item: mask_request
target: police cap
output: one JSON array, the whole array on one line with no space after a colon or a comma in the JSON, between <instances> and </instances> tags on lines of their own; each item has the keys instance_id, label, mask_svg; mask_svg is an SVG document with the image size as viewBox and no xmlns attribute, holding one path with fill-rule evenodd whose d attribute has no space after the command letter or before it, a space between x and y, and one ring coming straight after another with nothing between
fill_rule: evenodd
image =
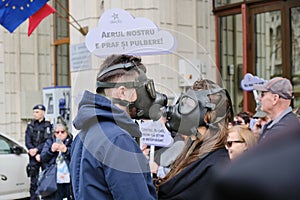
<instances>
[{"instance_id":1,"label":"police cap","mask_svg":"<svg viewBox=\"0 0 300 200\"><path fill-rule=\"evenodd\" d=\"M46 110L45 106L41 104L38 104L34 106L33 109L33 110L37 109L45 111Z\"/></svg>"}]
</instances>

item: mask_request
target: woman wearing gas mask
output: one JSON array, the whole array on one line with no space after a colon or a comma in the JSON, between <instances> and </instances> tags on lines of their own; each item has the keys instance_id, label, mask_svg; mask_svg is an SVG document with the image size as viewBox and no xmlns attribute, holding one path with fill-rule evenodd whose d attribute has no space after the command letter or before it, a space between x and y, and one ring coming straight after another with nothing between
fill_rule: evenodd
<instances>
[{"instance_id":1,"label":"woman wearing gas mask","mask_svg":"<svg viewBox=\"0 0 300 200\"><path fill-rule=\"evenodd\" d=\"M228 153L224 146L226 139L226 133L229 121L232 116L232 109L230 97L225 89L221 88L216 84L209 80L201 80L195 82L192 88L186 93L182 95L175 105L166 108L165 115L167 118L166 126L169 130L178 132L190 137L189 141L182 152L173 163L170 171L165 178L156 181L159 199L210 199L210 194L212 181L215 175L215 171L230 162Z\"/></svg>"}]
</instances>

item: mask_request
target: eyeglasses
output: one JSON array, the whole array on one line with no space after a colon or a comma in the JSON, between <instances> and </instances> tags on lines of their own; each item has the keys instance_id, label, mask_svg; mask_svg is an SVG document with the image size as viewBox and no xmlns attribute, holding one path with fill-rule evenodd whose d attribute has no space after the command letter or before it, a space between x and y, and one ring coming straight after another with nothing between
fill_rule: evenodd
<instances>
[{"instance_id":1,"label":"eyeglasses","mask_svg":"<svg viewBox=\"0 0 300 200\"><path fill-rule=\"evenodd\" d=\"M231 145L234 143L245 143L245 141L241 140L236 140L234 141L227 141L225 145L228 149L229 148L233 146Z\"/></svg>"},{"instance_id":2,"label":"eyeglasses","mask_svg":"<svg viewBox=\"0 0 300 200\"><path fill-rule=\"evenodd\" d=\"M261 98L265 96L267 92L268 93L270 92L268 91L262 91L260 95L261 97Z\"/></svg>"},{"instance_id":3,"label":"eyeglasses","mask_svg":"<svg viewBox=\"0 0 300 200\"><path fill-rule=\"evenodd\" d=\"M64 131L55 131L55 134L60 134L58 133L63 134L65 133L65 129Z\"/></svg>"}]
</instances>

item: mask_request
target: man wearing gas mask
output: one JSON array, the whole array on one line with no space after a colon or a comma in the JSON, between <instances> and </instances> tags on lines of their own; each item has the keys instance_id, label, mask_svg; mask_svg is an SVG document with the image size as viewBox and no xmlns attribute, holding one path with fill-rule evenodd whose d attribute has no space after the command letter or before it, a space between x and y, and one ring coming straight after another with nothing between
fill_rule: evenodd
<instances>
[{"instance_id":1,"label":"man wearing gas mask","mask_svg":"<svg viewBox=\"0 0 300 200\"><path fill-rule=\"evenodd\" d=\"M112 55L107 57L101 66L97 78L97 94L92 94L86 90L79 105L78 114L73 122L74 127L80 131L74 140L72 147L70 169L72 179L72 183L75 199L128 199L132 200L151 199L156 199L156 192L152 180L148 162L137 143L133 138L142 136L137 124L131 119L157 119L159 116L159 108L164 106L168 103L166 96L155 91L153 80L147 79L145 66L141 63L141 59L137 57L126 55Z\"/></svg>"},{"instance_id":2,"label":"man wearing gas mask","mask_svg":"<svg viewBox=\"0 0 300 200\"><path fill-rule=\"evenodd\" d=\"M210 199L211 184L215 174L215 171L226 164L230 161L229 156L224 146L226 139L226 134L228 123L232 115L232 109L230 97L225 89L221 88L216 84L209 80L201 80L195 82L192 88L182 95L174 106L167 107L164 114L167 119L166 126L170 131L174 131L190 137L190 138L182 152L177 158L171 166L171 169L167 176L156 181L159 199L187 199Z\"/></svg>"}]
</instances>

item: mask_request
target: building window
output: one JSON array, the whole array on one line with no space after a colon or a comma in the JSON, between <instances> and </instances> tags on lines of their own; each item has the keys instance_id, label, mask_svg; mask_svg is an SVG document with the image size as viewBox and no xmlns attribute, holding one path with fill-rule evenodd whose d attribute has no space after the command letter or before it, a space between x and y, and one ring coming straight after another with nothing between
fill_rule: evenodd
<instances>
[{"instance_id":1,"label":"building window","mask_svg":"<svg viewBox=\"0 0 300 200\"><path fill-rule=\"evenodd\" d=\"M215 0L214 3L214 7L217 7L229 5L237 3L240 3L244 1L245 0Z\"/></svg>"},{"instance_id":2,"label":"building window","mask_svg":"<svg viewBox=\"0 0 300 200\"><path fill-rule=\"evenodd\" d=\"M69 45L70 41L69 34L68 13L66 11L70 10L69 9L69 4L68 0L64 1L56 0L58 1L54 1L54 6L56 10L56 14L54 16L54 43L55 49L54 47L55 60L54 65L55 63L55 79L54 84L57 86L69 86L70 84L70 78L69 55Z\"/></svg>"},{"instance_id":3,"label":"building window","mask_svg":"<svg viewBox=\"0 0 300 200\"><path fill-rule=\"evenodd\" d=\"M226 16L220 18L220 41L219 43L221 48L220 57L221 57L220 62L221 80L225 85L228 90L230 95L233 102L234 111L242 110L243 98L242 91L239 83L242 78L243 55L242 46L243 46L242 41L242 29L241 25L242 21L242 17L240 13L239 14Z\"/></svg>"},{"instance_id":4,"label":"building window","mask_svg":"<svg viewBox=\"0 0 300 200\"><path fill-rule=\"evenodd\" d=\"M290 79L294 87L294 94L295 98L292 105L294 107L300 107L300 16L300 1L286 0L269 1L263 0L225 1L213 0L214 12L217 22L217 55L216 60L226 87L229 90L233 100L233 104L236 112L244 110L255 112L255 98L252 92L242 92L242 96L239 88L240 82L240 71L243 75L248 72L263 79L268 80L277 76L282 76Z\"/></svg>"},{"instance_id":5,"label":"building window","mask_svg":"<svg viewBox=\"0 0 300 200\"><path fill-rule=\"evenodd\" d=\"M296 94L300 93L300 7L295 7L291 9L291 16L292 36L291 41L292 45L292 78L294 86L294 90ZM295 102L295 103L297 107L300 107L300 98L295 98L299 100Z\"/></svg>"}]
</instances>

